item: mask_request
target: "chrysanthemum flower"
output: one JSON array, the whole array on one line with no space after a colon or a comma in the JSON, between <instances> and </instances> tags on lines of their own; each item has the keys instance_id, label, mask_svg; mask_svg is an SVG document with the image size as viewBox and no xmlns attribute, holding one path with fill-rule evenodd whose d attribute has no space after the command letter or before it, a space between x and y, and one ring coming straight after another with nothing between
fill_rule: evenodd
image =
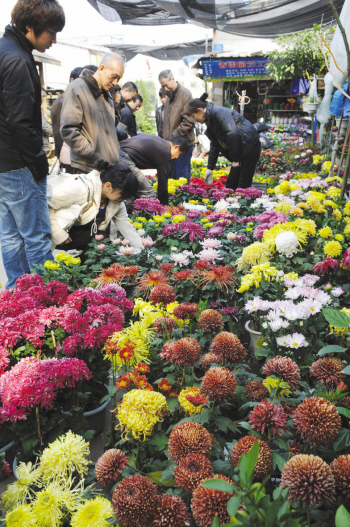
<instances>
[{"instance_id":1,"label":"chrysanthemum flower","mask_svg":"<svg viewBox=\"0 0 350 527\"><path fill-rule=\"evenodd\" d=\"M275 244L277 252L287 257L290 258L299 251L299 241L297 235L293 232L287 231L283 232L276 236L275 240Z\"/></svg>"},{"instance_id":2,"label":"chrysanthemum flower","mask_svg":"<svg viewBox=\"0 0 350 527\"><path fill-rule=\"evenodd\" d=\"M165 286L157 286L153 289L152 290L150 296L150 301L154 303L155 304L163 304L164 306L168 305L168 304L176 301L176 295L172 288L167 285L163 285Z\"/></svg>"},{"instance_id":3,"label":"chrysanthemum flower","mask_svg":"<svg viewBox=\"0 0 350 527\"><path fill-rule=\"evenodd\" d=\"M133 349L125 347L125 348L119 350L118 352L118 356L119 356L121 360L126 361L130 360L133 357L134 353Z\"/></svg>"},{"instance_id":4,"label":"chrysanthemum flower","mask_svg":"<svg viewBox=\"0 0 350 527\"><path fill-rule=\"evenodd\" d=\"M340 243L337 241L328 241L330 242L326 242L323 248L324 252L328 258L329 257L333 258L340 255L342 251L342 247Z\"/></svg>"},{"instance_id":5,"label":"chrysanthemum flower","mask_svg":"<svg viewBox=\"0 0 350 527\"><path fill-rule=\"evenodd\" d=\"M285 435L287 428L287 423L288 417L280 406L265 399L260 404L255 406L249 415L249 422L252 428L263 434L268 430L271 430L272 436L274 439L276 435Z\"/></svg>"},{"instance_id":6,"label":"chrysanthemum flower","mask_svg":"<svg viewBox=\"0 0 350 527\"><path fill-rule=\"evenodd\" d=\"M212 364L216 363L220 360L216 354L211 352L208 353L203 355L202 359L201 360L201 368L205 371L207 371L210 367Z\"/></svg>"},{"instance_id":7,"label":"chrysanthemum flower","mask_svg":"<svg viewBox=\"0 0 350 527\"><path fill-rule=\"evenodd\" d=\"M70 510L74 505L71 493L67 490L62 488L55 482L50 484L36 494L36 498L32 503L32 510L37 519L37 524L43 527L60 527L61 525L67 509Z\"/></svg>"},{"instance_id":8,"label":"chrysanthemum flower","mask_svg":"<svg viewBox=\"0 0 350 527\"><path fill-rule=\"evenodd\" d=\"M184 502L179 496L168 494L163 494L158 497L152 527L185 527L190 526L189 519L189 512Z\"/></svg>"},{"instance_id":9,"label":"chrysanthemum flower","mask_svg":"<svg viewBox=\"0 0 350 527\"><path fill-rule=\"evenodd\" d=\"M37 519L33 513L30 505L23 504L18 506L6 515L6 519L5 519L7 527L37 527Z\"/></svg>"},{"instance_id":10,"label":"chrysanthemum flower","mask_svg":"<svg viewBox=\"0 0 350 527\"><path fill-rule=\"evenodd\" d=\"M169 286L169 280L167 276L162 271L158 270L152 270L147 273L137 279L136 285L137 285L135 292L137 294L142 291L146 293L146 297L148 295L149 291L153 288L157 286Z\"/></svg>"},{"instance_id":11,"label":"chrysanthemum flower","mask_svg":"<svg viewBox=\"0 0 350 527\"><path fill-rule=\"evenodd\" d=\"M304 508L308 503L316 504L323 500L330 504L334 502L335 498L335 481L330 468L319 456L299 454L291 458L284 466L281 478L281 484L284 488L289 487L289 494L288 498L290 501L301 500Z\"/></svg>"},{"instance_id":12,"label":"chrysanthemum flower","mask_svg":"<svg viewBox=\"0 0 350 527\"><path fill-rule=\"evenodd\" d=\"M254 443L258 440L259 442L259 454L257 462L254 470L253 477L254 481L261 481L265 476L271 472L272 468L272 456L271 449L267 442L261 439L257 439L254 435L250 435L242 438L234 445L231 451L231 464L234 468L238 466L239 458L244 454L248 454L250 450Z\"/></svg>"},{"instance_id":13,"label":"chrysanthemum flower","mask_svg":"<svg viewBox=\"0 0 350 527\"><path fill-rule=\"evenodd\" d=\"M281 398L285 397L289 397L292 393L292 391L289 384L288 384L281 379L272 377L268 377L262 381L263 385L268 389L270 395L273 394L273 397Z\"/></svg>"},{"instance_id":14,"label":"chrysanthemum flower","mask_svg":"<svg viewBox=\"0 0 350 527\"><path fill-rule=\"evenodd\" d=\"M114 515L112 506L109 500L101 496L97 496L91 500L87 500L78 506L76 512L72 515L70 523L71 527L107 527L111 524L106 521Z\"/></svg>"},{"instance_id":15,"label":"chrysanthemum flower","mask_svg":"<svg viewBox=\"0 0 350 527\"><path fill-rule=\"evenodd\" d=\"M341 360L335 357L326 357L320 359L316 361L309 367L310 371L310 375L317 378L326 388L334 390L338 386L339 382L345 380L345 375L340 372L344 369L344 365Z\"/></svg>"},{"instance_id":16,"label":"chrysanthemum flower","mask_svg":"<svg viewBox=\"0 0 350 527\"><path fill-rule=\"evenodd\" d=\"M95 471L96 477L100 484L104 486L116 481L120 474L122 469L126 467L128 461L128 457L119 449L109 449L101 456L98 459L95 466Z\"/></svg>"},{"instance_id":17,"label":"chrysanthemum flower","mask_svg":"<svg viewBox=\"0 0 350 527\"><path fill-rule=\"evenodd\" d=\"M179 464L174 471L174 476L176 483L188 492L192 493L202 480L210 478L213 476L213 470L210 461L202 454L193 454L191 453L180 460Z\"/></svg>"},{"instance_id":18,"label":"chrysanthemum flower","mask_svg":"<svg viewBox=\"0 0 350 527\"><path fill-rule=\"evenodd\" d=\"M6 510L10 510L18 503L24 503L28 500L32 500L34 495L33 488L35 486L39 486L42 484L41 475L41 468L29 462L30 463L20 463L17 469L17 474L18 480L8 486L6 490L1 497L2 504Z\"/></svg>"},{"instance_id":19,"label":"chrysanthemum flower","mask_svg":"<svg viewBox=\"0 0 350 527\"><path fill-rule=\"evenodd\" d=\"M221 367L215 367L209 369L204 376L201 385L201 389L204 394L212 400L217 401L226 401L234 398L236 389L236 380L234 375L227 368Z\"/></svg>"},{"instance_id":20,"label":"chrysanthemum flower","mask_svg":"<svg viewBox=\"0 0 350 527\"><path fill-rule=\"evenodd\" d=\"M296 409L293 415L293 424L297 431L301 436L304 441L309 440L311 446L322 446L331 447L341 427L341 419L335 405L326 399L321 397L306 398Z\"/></svg>"},{"instance_id":21,"label":"chrysanthemum flower","mask_svg":"<svg viewBox=\"0 0 350 527\"><path fill-rule=\"evenodd\" d=\"M235 364L243 361L247 355L247 354L239 339L235 334L227 332L220 333L213 339L210 350L217 355L220 361L224 360Z\"/></svg>"},{"instance_id":22,"label":"chrysanthemum flower","mask_svg":"<svg viewBox=\"0 0 350 527\"><path fill-rule=\"evenodd\" d=\"M201 351L200 345L196 339L189 337L185 337L175 342L172 351L171 356L169 360L181 366L185 364L189 365L193 365L199 360Z\"/></svg>"},{"instance_id":23,"label":"chrysanthemum flower","mask_svg":"<svg viewBox=\"0 0 350 527\"><path fill-rule=\"evenodd\" d=\"M255 402L260 402L268 397L269 397L269 390L265 387L261 381L252 381L247 384L244 391L244 394L250 401Z\"/></svg>"},{"instance_id":24,"label":"chrysanthemum flower","mask_svg":"<svg viewBox=\"0 0 350 527\"><path fill-rule=\"evenodd\" d=\"M223 323L223 319L220 313L213 309L205 309L201 314L198 321L199 328L205 332L218 331L222 328Z\"/></svg>"},{"instance_id":25,"label":"chrysanthemum flower","mask_svg":"<svg viewBox=\"0 0 350 527\"><path fill-rule=\"evenodd\" d=\"M200 276L201 278L198 287L204 287L207 285L212 284L217 285L220 289L228 291L230 290L234 290L236 283L234 276L234 269L230 266L213 266L209 269L205 269L200 272ZM196 263L198 264L201 260Z\"/></svg>"},{"instance_id":26,"label":"chrysanthemum flower","mask_svg":"<svg viewBox=\"0 0 350 527\"><path fill-rule=\"evenodd\" d=\"M158 355L162 358L167 360L171 362L174 362L174 355L175 351L174 350L175 346L175 342L173 341L168 341L163 345L162 352Z\"/></svg>"},{"instance_id":27,"label":"chrysanthemum flower","mask_svg":"<svg viewBox=\"0 0 350 527\"><path fill-rule=\"evenodd\" d=\"M90 454L89 443L80 436L69 431L64 435L59 437L44 450L41 459L40 465L44 479L47 480L59 477L65 478L71 476L76 470L81 477L88 472L88 466L90 462L89 458Z\"/></svg>"},{"instance_id":28,"label":"chrysanthemum flower","mask_svg":"<svg viewBox=\"0 0 350 527\"><path fill-rule=\"evenodd\" d=\"M162 380L158 383L158 387L163 391L166 392L170 391L172 387L169 381L165 379L160 379Z\"/></svg>"},{"instance_id":29,"label":"chrysanthemum flower","mask_svg":"<svg viewBox=\"0 0 350 527\"><path fill-rule=\"evenodd\" d=\"M262 371L264 375L269 376L273 375L281 378L288 383L290 387L294 390L298 389L301 377L299 368L297 364L291 359L287 357L277 356L268 361L264 366Z\"/></svg>"},{"instance_id":30,"label":"chrysanthemum flower","mask_svg":"<svg viewBox=\"0 0 350 527\"><path fill-rule=\"evenodd\" d=\"M319 236L325 239L330 238L333 236L332 229L328 226L321 228L318 232Z\"/></svg>"},{"instance_id":31,"label":"chrysanthemum flower","mask_svg":"<svg viewBox=\"0 0 350 527\"><path fill-rule=\"evenodd\" d=\"M318 263L314 265L312 269L313 273L318 274L316 275L322 276L330 272L330 271L334 271L335 275L338 272L339 268L339 262L337 259L329 258L331 257L326 257L323 261Z\"/></svg>"},{"instance_id":32,"label":"chrysanthemum flower","mask_svg":"<svg viewBox=\"0 0 350 527\"><path fill-rule=\"evenodd\" d=\"M237 269L240 271L259 264L262 257L267 257L265 258L270 259L271 253L267 244L260 242L254 242L254 243L244 248L241 257L237 259L236 263L237 265Z\"/></svg>"},{"instance_id":33,"label":"chrysanthemum flower","mask_svg":"<svg viewBox=\"0 0 350 527\"><path fill-rule=\"evenodd\" d=\"M174 319L170 317L166 316L167 317L161 316L163 317L158 317L154 322L154 327L157 333L159 333L166 334L166 333L170 334L173 330L177 328L177 325Z\"/></svg>"},{"instance_id":34,"label":"chrysanthemum flower","mask_svg":"<svg viewBox=\"0 0 350 527\"><path fill-rule=\"evenodd\" d=\"M337 458L331 463L330 467L335 480L336 490L340 492L346 500L350 500L350 455L342 455Z\"/></svg>"},{"instance_id":35,"label":"chrysanthemum flower","mask_svg":"<svg viewBox=\"0 0 350 527\"><path fill-rule=\"evenodd\" d=\"M196 387L190 387L188 388L182 389L178 398L180 406L184 409L184 411L190 415L192 415L200 413L203 411L203 406L202 404L198 405L199 406L193 404L188 400L188 396L196 396L197 394L201 394L201 392L200 388Z\"/></svg>"},{"instance_id":36,"label":"chrysanthemum flower","mask_svg":"<svg viewBox=\"0 0 350 527\"><path fill-rule=\"evenodd\" d=\"M199 311L199 307L196 304L192 303L186 302L181 304L180 304L174 309L173 314L176 318L183 320L191 319L195 319L196 315Z\"/></svg>"},{"instance_id":37,"label":"chrysanthemum flower","mask_svg":"<svg viewBox=\"0 0 350 527\"><path fill-rule=\"evenodd\" d=\"M191 507L194 520L199 527L211 527L213 521L215 517L219 518L220 525L229 522L230 518L227 509L227 504L233 494L206 488L199 484L198 487L194 490L191 503ZM214 478L223 480L233 485L233 482L227 477L220 475L215 475Z\"/></svg>"},{"instance_id":38,"label":"chrysanthemum flower","mask_svg":"<svg viewBox=\"0 0 350 527\"><path fill-rule=\"evenodd\" d=\"M170 456L175 462L179 462L181 458L185 457L190 453L196 453L206 455L206 456L210 455L212 448L212 436L203 426L198 423L190 421L185 421L174 427L170 434L169 438L168 449Z\"/></svg>"},{"instance_id":39,"label":"chrysanthemum flower","mask_svg":"<svg viewBox=\"0 0 350 527\"><path fill-rule=\"evenodd\" d=\"M149 527L152 523L157 502L157 493L156 486L146 477L137 475L126 478L118 484L112 495L112 505L116 519L127 527Z\"/></svg>"}]
</instances>

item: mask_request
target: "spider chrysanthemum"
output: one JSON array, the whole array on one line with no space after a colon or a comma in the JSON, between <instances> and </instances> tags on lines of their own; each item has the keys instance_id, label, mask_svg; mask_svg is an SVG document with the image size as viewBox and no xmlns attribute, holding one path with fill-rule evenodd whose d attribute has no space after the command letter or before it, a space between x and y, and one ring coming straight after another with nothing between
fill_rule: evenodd
<instances>
[{"instance_id":1,"label":"spider chrysanthemum","mask_svg":"<svg viewBox=\"0 0 350 527\"><path fill-rule=\"evenodd\" d=\"M300 372L298 365L291 359L287 357L277 356L268 361L265 365L262 371L264 375L269 376L273 375L282 379L289 384L289 385L293 390L297 390L301 379Z\"/></svg>"},{"instance_id":2,"label":"spider chrysanthemum","mask_svg":"<svg viewBox=\"0 0 350 527\"><path fill-rule=\"evenodd\" d=\"M310 367L310 375L317 378L317 380L323 384L327 389L332 390L336 389L339 382L345 380L345 375L341 373L344 368L343 362L339 359L335 357L326 357L318 360L313 363Z\"/></svg>"},{"instance_id":3,"label":"spider chrysanthemum","mask_svg":"<svg viewBox=\"0 0 350 527\"><path fill-rule=\"evenodd\" d=\"M202 454L189 454L180 460L179 464L174 471L174 478L177 484L190 493L192 493L202 480L210 478L213 476L213 470L210 462L206 456Z\"/></svg>"},{"instance_id":4,"label":"spider chrysanthemum","mask_svg":"<svg viewBox=\"0 0 350 527\"><path fill-rule=\"evenodd\" d=\"M264 385L261 381L252 381L246 385L244 392L244 394L250 401L255 402L260 402L264 399L268 398L269 396L269 390Z\"/></svg>"},{"instance_id":5,"label":"spider chrysanthemum","mask_svg":"<svg viewBox=\"0 0 350 527\"><path fill-rule=\"evenodd\" d=\"M190 526L189 519L189 512L183 500L179 496L168 494L163 494L159 496L155 509L155 513L152 525L152 527L185 527Z\"/></svg>"},{"instance_id":6,"label":"spider chrysanthemum","mask_svg":"<svg viewBox=\"0 0 350 527\"><path fill-rule=\"evenodd\" d=\"M52 479L58 476L63 477L71 475L76 471L81 475L88 473L89 458L90 452L89 443L80 436L69 431L64 435L59 437L45 449L42 456L40 465L44 479Z\"/></svg>"},{"instance_id":7,"label":"spider chrysanthemum","mask_svg":"<svg viewBox=\"0 0 350 527\"><path fill-rule=\"evenodd\" d=\"M201 385L201 391L212 400L217 401L226 401L234 398L236 389L236 379L232 372L230 372L227 368L221 367L215 367L209 369L204 376Z\"/></svg>"},{"instance_id":8,"label":"spider chrysanthemum","mask_svg":"<svg viewBox=\"0 0 350 527\"><path fill-rule=\"evenodd\" d=\"M235 334L227 332L220 332L213 340L211 346L211 352L215 353L221 361L224 360L230 362L234 364L241 362L246 358L247 354L239 339Z\"/></svg>"},{"instance_id":9,"label":"spider chrysanthemum","mask_svg":"<svg viewBox=\"0 0 350 527\"><path fill-rule=\"evenodd\" d=\"M135 475L127 478L120 482L114 491L112 497L112 506L117 520L127 527L149 527L152 523L154 512L157 502L157 492L156 487L147 477Z\"/></svg>"},{"instance_id":10,"label":"spider chrysanthemum","mask_svg":"<svg viewBox=\"0 0 350 527\"><path fill-rule=\"evenodd\" d=\"M203 426L198 423L190 421L185 421L174 427L169 437L168 449L170 456L175 462L179 462L183 458L192 453L202 454L207 456L210 455L212 448L212 436Z\"/></svg>"},{"instance_id":11,"label":"spider chrysanthemum","mask_svg":"<svg viewBox=\"0 0 350 527\"><path fill-rule=\"evenodd\" d=\"M78 506L71 519L70 523L71 527L108 527L109 524L106 519L113 517L113 509L109 500L101 496L97 496L91 500L87 500Z\"/></svg>"},{"instance_id":12,"label":"spider chrysanthemum","mask_svg":"<svg viewBox=\"0 0 350 527\"><path fill-rule=\"evenodd\" d=\"M205 332L219 331L222 327L223 323L223 318L221 314L217 311L213 309L205 309L201 314L199 318L198 323L200 329Z\"/></svg>"},{"instance_id":13,"label":"spider chrysanthemum","mask_svg":"<svg viewBox=\"0 0 350 527\"><path fill-rule=\"evenodd\" d=\"M95 467L95 471L96 477L100 484L104 486L116 481L120 474L122 469L126 467L128 461L128 457L119 449L111 449L106 451L103 455L99 457L96 463Z\"/></svg>"},{"instance_id":14,"label":"spider chrysanthemum","mask_svg":"<svg viewBox=\"0 0 350 527\"><path fill-rule=\"evenodd\" d=\"M229 522L230 518L227 509L227 503L232 497L232 493L223 492L218 490L214 490L206 488L199 484L198 487L194 490L191 503L192 514L197 526L202 527L211 527L213 521L215 517L219 518L220 525ZM213 478L223 480L233 485L233 482L227 477L221 475L217 475Z\"/></svg>"},{"instance_id":15,"label":"spider chrysanthemum","mask_svg":"<svg viewBox=\"0 0 350 527\"><path fill-rule=\"evenodd\" d=\"M335 405L326 399L321 397L306 398L296 409L293 415L293 425L304 441L309 440L310 446L319 446L332 447L334 441L341 427L341 419Z\"/></svg>"},{"instance_id":16,"label":"spider chrysanthemum","mask_svg":"<svg viewBox=\"0 0 350 527\"><path fill-rule=\"evenodd\" d=\"M231 451L231 465L237 468L240 457L244 454L248 454L250 450L254 443L258 440L259 442L259 454L257 462L254 471L253 475L254 481L261 481L265 476L271 472L272 466L272 456L271 449L267 442L261 439L258 439L254 436L250 435L242 438L234 445Z\"/></svg>"},{"instance_id":17,"label":"spider chrysanthemum","mask_svg":"<svg viewBox=\"0 0 350 527\"><path fill-rule=\"evenodd\" d=\"M288 498L290 501L301 500L304 508L308 503L315 504L323 500L330 504L335 500L335 481L331 469L319 456L300 454L291 458L284 466L281 478L281 484L284 488L289 487L289 494Z\"/></svg>"},{"instance_id":18,"label":"spider chrysanthemum","mask_svg":"<svg viewBox=\"0 0 350 527\"><path fill-rule=\"evenodd\" d=\"M335 480L336 490L341 493L346 500L350 500L350 455L342 455L337 458L331 463L330 467Z\"/></svg>"}]
</instances>

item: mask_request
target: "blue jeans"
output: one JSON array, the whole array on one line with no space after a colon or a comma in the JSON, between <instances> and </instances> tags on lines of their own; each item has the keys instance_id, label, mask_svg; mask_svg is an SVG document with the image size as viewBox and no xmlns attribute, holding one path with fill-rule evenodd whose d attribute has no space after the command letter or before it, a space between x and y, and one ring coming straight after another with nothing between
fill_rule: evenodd
<instances>
[{"instance_id":1,"label":"blue jeans","mask_svg":"<svg viewBox=\"0 0 350 527\"><path fill-rule=\"evenodd\" d=\"M44 264L46 260L53 260L51 249L51 230L49 214L46 197L47 179L37 182L28 168L24 168L0 174L0 236L2 257L8 281L6 285L7 289L14 287L16 279L22 275L30 272L37 264Z\"/></svg>"},{"instance_id":2,"label":"blue jeans","mask_svg":"<svg viewBox=\"0 0 350 527\"><path fill-rule=\"evenodd\" d=\"M187 179L188 183L190 183L191 173L191 159L193 150L195 145L191 145L186 154L181 156L177 159L171 161L171 179L178 179L182 177Z\"/></svg>"}]
</instances>

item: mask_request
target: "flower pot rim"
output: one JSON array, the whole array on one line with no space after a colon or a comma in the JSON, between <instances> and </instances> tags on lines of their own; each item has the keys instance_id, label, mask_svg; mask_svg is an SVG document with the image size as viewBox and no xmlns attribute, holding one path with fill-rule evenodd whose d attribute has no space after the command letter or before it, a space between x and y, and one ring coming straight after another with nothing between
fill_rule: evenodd
<instances>
[{"instance_id":1,"label":"flower pot rim","mask_svg":"<svg viewBox=\"0 0 350 527\"><path fill-rule=\"evenodd\" d=\"M15 442L13 441L10 442L5 445L5 446L0 449L0 454L9 450L15 445Z\"/></svg>"},{"instance_id":2,"label":"flower pot rim","mask_svg":"<svg viewBox=\"0 0 350 527\"><path fill-rule=\"evenodd\" d=\"M245 323L245 329L249 332L255 335L260 335L261 337L262 333L259 331L258 331L251 329L249 324L254 320L251 319L249 320Z\"/></svg>"}]
</instances>

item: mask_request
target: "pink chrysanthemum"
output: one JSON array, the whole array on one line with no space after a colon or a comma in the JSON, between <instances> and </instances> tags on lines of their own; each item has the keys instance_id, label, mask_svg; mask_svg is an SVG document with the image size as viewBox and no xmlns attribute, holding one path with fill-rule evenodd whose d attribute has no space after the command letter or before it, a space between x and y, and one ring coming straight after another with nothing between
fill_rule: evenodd
<instances>
[{"instance_id":1,"label":"pink chrysanthemum","mask_svg":"<svg viewBox=\"0 0 350 527\"><path fill-rule=\"evenodd\" d=\"M276 435L285 435L287 428L287 422L288 418L284 411L278 404L272 403L266 399L260 404L255 406L249 416L249 423L253 429L263 434L268 430L270 430L274 439Z\"/></svg>"}]
</instances>

